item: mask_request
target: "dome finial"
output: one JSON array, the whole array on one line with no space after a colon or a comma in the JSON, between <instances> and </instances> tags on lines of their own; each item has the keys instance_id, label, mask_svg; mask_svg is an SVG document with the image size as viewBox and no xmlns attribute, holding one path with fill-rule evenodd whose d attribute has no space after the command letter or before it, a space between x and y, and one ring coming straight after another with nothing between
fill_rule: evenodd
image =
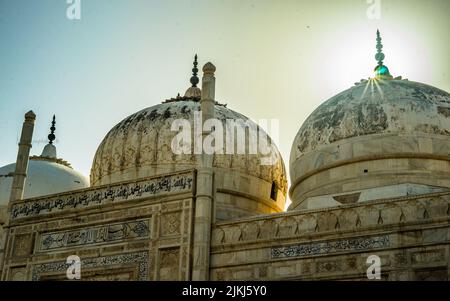
<instances>
[{"instance_id":1,"label":"dome finial","mask_svg":"<svg viewBox=\"0 0 450 301\"><path fill-rule=\"evenodd\" d=\"M382 52L383 45L382 45L381 41L382 41L379 30L377 28L377 36L376 40L377 42L376 46L377 52L375 56L375 58L377 61L379 66L383 65L383 61L385 57L385 56Z\"/></svg>"},{"instance_id":2,"label":"dome finial","mask_svg":"<svg viewBox=\"0 0 450 301\"><path fill-rule=\"evenodd\" d=\"M377 52L375 55L375 59L376 59L378 64L377 65L374 70L375 72L375 76L376 78L387 79L392 79L392 77L389 72L389 70L384 64L383 66L383 61L385 57L384 53L382 51L383 46L381 42L382 42L381 36L379 31L377 28L377 33L376 42L377 42L376 46Z\"/></svg>"},{"instance_id":3,"label":"dome finial","mask_svg":"<svg viewBox=\"0 0 450 301\"><path fill-rule=\"evenodd\" d=\"M53 125L50 128L51 131L49 135L48 134L49 144L53 144L53 142L55 139L56 138L54 134L56 128L55 127L55 115L53 115L53 118L51 124Z\"/></svg>"},{"instance_id":4,"label":"dome finial","mask_svg":"<svg viewBox=\"0 0 450 301\"><path fill-rule=\"evenodd\" d=\"M193 75L190 79L190 83L192 84L192 87L197 87L198 82L199 84L199 79L197 75L198 71L197 64L198 66L197 58L197 54L195 54L193 65L194 65L193 70L192 68Z\"/></svg>"},{"instance_id":5,"label":"dome finial","mask_svg":"<svg viewBox=\"0 0 450 301\"><path fill-rule=\"evenodd\" d=\"M42 152L40 157L43 158L53 159L57 159L57 155L56 148L53 144L53 142L55 139L56 138L54 133L56 129L55 126L56 122L55 119L55 115L53 115L53 119L52 120L50 129L51 131L49 135L48 136L49 142L44 148Z\"/></svg>"},{"instance_id":6,"label":"dome finial","mask_svg":"<svg viewBox=\"0 0 450 301\"><path fill-rule=\"evenodd\" d=\"M187 89L185 93L184 97L189 98L200 99L201 95L201 90L196 86L199 82L199 78L197 75L199 70L197 69L198 61L197 62L198 57L195 53L193 65L195 65L194 66L192 70L193 74L191 78L190 79L190 83L193 85Z\"/></svg>"}]
</instances>

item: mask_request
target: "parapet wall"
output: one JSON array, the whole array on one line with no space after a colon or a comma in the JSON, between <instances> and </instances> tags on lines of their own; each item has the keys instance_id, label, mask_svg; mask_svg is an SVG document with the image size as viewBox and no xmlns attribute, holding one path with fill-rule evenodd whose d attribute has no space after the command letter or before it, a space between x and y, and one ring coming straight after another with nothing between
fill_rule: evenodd
<instances>
[{"instance_id":1,"label":"parapet wall","mask_svg":"<svg viewBox=\"0 0 450 301\"><path fill-rule=\"evenodd\" d=\"M237 221L216 224L213 228L211 258L211 280L272 280L295 279L349 279L362 280L366 279L367 259L372 254L380 257L381 263L382 278L386 280L411 280L429 278L448 279L450 258L449 254L450 236L450 192L383 200L354 205L346 205L333 208L318 210L299 211L255 217Z\"/></svg>"}]
</instances>

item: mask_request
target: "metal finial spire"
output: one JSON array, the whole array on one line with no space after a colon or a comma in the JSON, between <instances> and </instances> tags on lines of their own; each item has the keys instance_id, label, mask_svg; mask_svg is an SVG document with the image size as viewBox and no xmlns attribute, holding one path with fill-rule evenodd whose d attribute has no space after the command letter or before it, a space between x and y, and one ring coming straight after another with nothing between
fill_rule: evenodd
<instances>
[{"instance_id":1,"label":"metal finial spire","mask_svg":"<svg viewBox=\"0 0 450 301\"><path fill-rule=\"evenodd\" d=\"M385 57L384 53L382 53L382 50L383 46L381 42L382 41L379 30L377 28L377 39L376 37L377 44L376 46L377 52L375 56L375 58L378 62L379 67L380 66L383 65L383 61Z\"/></svg>"},{"instance_id":2,"label":"metal finial spire","mask_svg":"<svg viewBox=\"0 0 450 301\"><path fill-rule=\"evenodd\" d=\"M389 69L383 63L383 61L385 57L384 53L382 51L383 46L381 42L382 41L379 30L377 28L377 36L376 40L377 42L376 46L377 52L375 55L375 59L376 59L378 63L374 70L375 72L376 78L383 79L392 79L392 77L389 72Z\"/></svg>"},{"instance_id":3,"label":"metal finial spire","mask_svg":"<svg viewBox=\"0 0 450 301\"><path fill-rule=\"evenodd\" d=\"M50 133L48 136L49 142L49 144L53 144L54 139L55 141L55 137L54 133L56 128L55 127L55 115L53 115L52 124L51 122L52 126L50 128L51 132Z\"/></svg>"},{"instance_id":4,"label":"metal finial spire","mask_svg":"<svg viewBox=\"0 0 450 301\"><path fill-rule=\"evenodd\" d=\"M190 79L190 83L192 84L192 87L197 87L197 85L199 82L199 78L197 76L198 71L197 64L198 66L197 57L197 53L194 58L194 64L193 62L194 68L192 69L193 75Z\"/></svg>"}]
</instances>

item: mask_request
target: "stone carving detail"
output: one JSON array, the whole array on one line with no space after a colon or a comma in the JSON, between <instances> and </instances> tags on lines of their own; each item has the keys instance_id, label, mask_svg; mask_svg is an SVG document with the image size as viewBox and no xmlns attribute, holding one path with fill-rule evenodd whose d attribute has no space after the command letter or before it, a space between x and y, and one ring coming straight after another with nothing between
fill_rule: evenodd
<instances>
[{"instance_id":1,"label":"stone carving detail","mask_svg":"<svg viewBox=\"0 0 450 301\"><path fill-rule=\"evenodd\" d=\"M340 214L338 218L339 225L341 230L351 230L355 228L357 224L359 217L355 210L349 209L345 210L343 210Z\"/></svg>"},{"instance_id":2,"label":"stone carving detail","mask_svg":"<svg viewBox=\"0 0 450 301\"><path fill-rule=\"evenodd\" d=\"M259 235L261 239L268 239L276 236L278 232L278 224L273 220L265 220L262 224L261 228L260 235Z\"/></svg>"},{"instance_id":3,"label":"stone carving detail","mask_svg":"<svg viewBox=\"0 0 450 301\"><path fill-rule=\"evenodd\" d=\"M426 211L430 218L447 216L447 209L450 213L450 200L443 196L430 198L426 197L414 197L414 199L399 200L385 204L363 204L348 208L339 208L327 210L326 212L300 212L295 215L289 215L281 218L277 216L272 218L256 219L249 221L236 222L234 221L229 224L222 223L214 227L217 231L213 232L213 238L212 243L216 246L226 243L250 242L254 240L275 239L285 237L291 237L307 235L314 232L337 231L346 231L358 228L376 227L398 223L405 223L423 220ZM214 237L220 233L221 237Z\"/></svg>"},{"instance_id":4,"label":"stone carving detail","mask_svg":"<svg viewBox=\"0 0 450 301\"><path fill-rule=\"evenodd\" d=\"M288 218L283 218L279 224L279 236L282 237L292 236L295 235L295 234L298 229L298 227L297 222L294 217L286 217Z\"/></svg>"},{"instance_id":5,"label":"stone carving detail","mask_svg":"<svg viewBox=\"0 0 450 301\"><path fill-rule=\"evenodd\" d=\"M218 245L224 243L225 239L225 233L222 229L218 228L217 228L213 230L212 239L215 245Z\"/></svg>"},{"instance_id":6,"label":"stone carving detail","mask_svg":"<svg viewBox=\"0 0 450 301\"><path fill-rule=\"evenodd\" d=\"M238 227L240 226L232 226L230 227L226 227L224 228L225 238L224 240L226 243L235 242L239 241L239 237L241 237L242 230Z\"/></svg>"},{"instance_id":7,"label":"stone carving detail","mask_svg":"<svg viewBox=\"0 0 450 301\"><path fill-rule=\"evenodd\" d=\"M411 257L411 261L414 263L423 263L434 262L438 262L440 261L445 262L445 249L439 249L437 250L433 250L418 252L414 253Z\"/></svg>"},{"instance_id":8,"label":"stone carving detail","mask_svg":"<svg viewBox=\"0 0 450 301\"><path fill-rule=\"evenodd\" d=\"M117 202L153 196L170 193L192 192L194 176L192 172L180 174L151 179L99 188L77 193L70 193L62 194L42 200L23 202L17 203L12 206L11 214L11 218L15 219L46 214L55 212L59 212L75 208L87 208L104 204L108 202Z\"/></svg>"},{"instance_id":9,"label":"stone carving detail","mask_svg":"<svg viewBox=\"0 0 450 301\"><path fill-rule=\"evenodd\" d=\"M181 211L178 212L162 214L161 223L161 235L165 236L168 235L173 235L180 234L181 232Z\"/></svg>"},{"instance_id":10,"label":"stone carving detail","mask_svg":"<svg viewBox=\"0 0 450 301\"><path fill-rule=\"evenodd\" d=\"M148 252L139 252L137 253L132 253L85 259L82 258L82 263L81 279L83 279L83 269L104 268L112 268L113 266L131 264L136 264L138 269L137 277L139 281L148 280ZM43 274L48 274L52 273L57 274L65 274L69 266L64 260L59 262L53 262L40 264L33 266L32 273L32 280L35 281L39 280Z\"/></svg>"},{"instance_id":11,"label":"stone carving detail","mask_svg":"<svg viewBox=\"0 0 450 301\"><path fill-rule=\"evenodd\" d=\"M171 248L169 249L160 250L160 254L159 275L159 280L179 280L179 274L180 252L180 248Z\"/></svg>"},{"instance_id":12,"label":"stone carving detail","mask_svg":"<svg viewBox=\"0 0 450 301\"><path fill-rule=\"evenodd\" d=\"M315 269L319 272L333 272L339 269L340 265L340 263L335 261L326 261L324 262L318 262L317 265L317 269Z\"/></svg>"},{"instance_id":13,"label":"stone carving detail","mask_svg":"<svg viewBox=\"0 0 450 301\"><path fill-rule=\"evenodd\" d=\"M30 255L32 251L32 235L30 234L25 234L21 235L18 235L14 237L14 244L13 253L15 257L19 257L26 256Z\"/></svg>"},{"instance_id":14,"label":"stone carving detail","mask_svg":"<svg viewBox=\"0 0 450 301\"><path fill-rule=\"evenodd\" d=\"M250 240L256 240L260 232L260 229L258 223L254 222L250 222L250 223L245 224L243 228L242 235L243 240L249 241Z\"/></svg>"},{"instance_id":15,"label":"stone carving detail","mask_svg":"<svg viewBox=\"0 0 450 301\"><path fill-rule=\"evenodd\" d=\"M18 267L16 268L11 268L10 276L10 280L15 281L25 281L26 279L26 268L24 267Z\"/></svg>"},{"instance_id":16,"label":"stone carving detail","mask_svg":"<svg viewBox=\"0 0 450 301\"><path fill-rule=\"evenodd\" d=\"M146 220L141 220L118 223L75 230L69 231L63 231L47 233L40 235L38 245L39 251L47 252L51 250L67 247L82 246L102 243L119 241L132 238L142 238L149 237L150 233L150 219L144 219Z\"/></svg>"},{"instance_id":17,"label":"stone carving detail","mask_svg":"<svg viewBox=\"0 0 450 301\"><path fill-rule=\"evenodd\" d=\"M383 224L389 224L396 223L400 222L401 219L405 220L405 217L400 207L394 204L388 204L383 207L383 208L380 213L380 217L383 221Z\"/></svg>"},{"instance_id":18,"label":"stone carving detail","mask_svg":"<svg viewBox=\"0 0 450 301\"><path fill-rule=\"evenodd\" d=\"M314 216L310 214L306 214L308 215L303 215L299 217L298 228L299 228L298 232L301 233L305 233L314 232L317 224L317 220L316 220L315 216Z\"/></svg>"},{"instance_id":19,"label":"stone carving detail","mask_svg":"<svg viewBox=\"0 0 450 301\"><path fill-rule=\"evenodd\" d=\"M389 246L389 236L377 236L375 237L348 239L325 242L295 245L284 247L280 247L272 248L271 257L274 259L301 256L324 254L332 253L351 250L363 250L381 248Z\"/></svg>"},{"instance_id":20,"label":"stone carving detail","mask_svg":"<svg viewBox=\"0 0 450 301\"><path fill-rule=\"evenodd\" d=\"M336 225L338 221L336 216L334 213L328 212L323 212L325 213L320 213L318 216L317 224L318 224L319 231L327 231L336 229Z\"/></svg>"}]
</instances>

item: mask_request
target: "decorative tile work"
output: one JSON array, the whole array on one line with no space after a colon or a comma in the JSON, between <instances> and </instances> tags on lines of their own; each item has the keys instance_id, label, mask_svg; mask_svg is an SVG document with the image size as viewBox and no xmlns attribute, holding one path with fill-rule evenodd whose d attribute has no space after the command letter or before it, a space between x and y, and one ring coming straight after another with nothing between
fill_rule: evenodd
<instances>
[{"instance_id":1,"label":"decorative tile work","mask_svg":"<svg viewBox=\"0 0 450 301\"><path fill-rule=\"evenodd\" d=\"M348 239L317 243L294 245L292 246L272 248L271 255L272 259L302 256L324 254L333 253L343 251L348 251L367 250L386 247L389 246L389 235L382 236L363 238Z\"/></svg>"},{"instance_id":2,"label":"decorative tile work","mask_svg":"<svg viewBox=\"0 0 450 301\"><path fill-rule=\"evenodd\" d=\"M106 225L67 231L62 231L49 233L45 233L39 236L38 243L38 252L47 252L51 250L68 247L81 246L96 244L119 241L132 238L142 238L149 237L150 233L150 219L145 219L143 220L131 221Z\"/></svg>"},{"instance_id":3,"label":"decorative tile work","mask_svg":"<svg viewBox=\"0 0 450 301\"><path fill-rule=\"evenodd\" d=\"M104 268L111 268L116 265L131 264L136 264L138 268L138 279L135 280L143 281L148 280L148 252L139 252L135 253L123 254L101 257L85 259L81 258L81 280L83 280L83 269ZM40 280L42 274L59 273L65 274L70 265L63 261L58 262L44 263L33 266L32 273L32 280L35 281Z\"/></svg>"},{"instance_id":4,"label":"decorative tile work","mask_svg":"<svg viewBox=\"0 0 450 301\"><path fill-rule=\"evenodd\" d=\"M194 179L193 171L188 173L173 175L152 179L148 179L136 182L116 185L84 191L76 193L70 193L58 195L45 199L17 203L12 206L11 215L11 219L16 219L52 213L77 208L87 208L104 204L110 202L117 202L171 193L179 193L192 191Z\"/></svg>"}]
</instances>

